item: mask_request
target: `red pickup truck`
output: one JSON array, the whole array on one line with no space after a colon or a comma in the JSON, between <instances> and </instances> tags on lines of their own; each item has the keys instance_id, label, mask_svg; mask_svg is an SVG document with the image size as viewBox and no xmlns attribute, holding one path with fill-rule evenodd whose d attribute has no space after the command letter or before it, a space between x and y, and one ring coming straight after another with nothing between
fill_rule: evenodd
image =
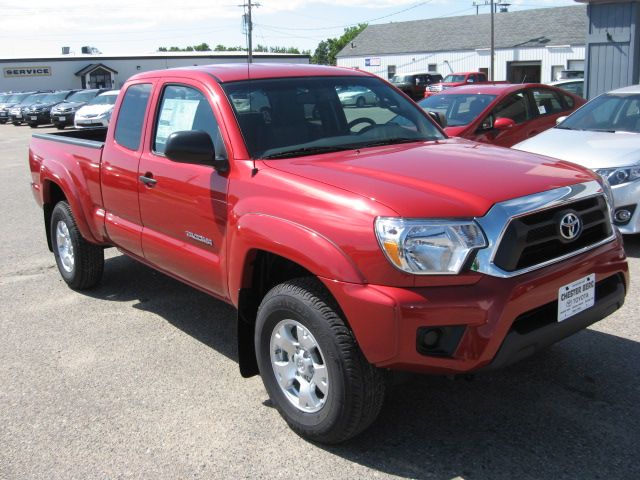
<instances>
[{"instance_id":1,"label":"red pickup truck","mask_svg":"<svg viewBox=\"0 0 640 480\"><path fill-rule=\"evenodd\" d=\"M321 66L243 64L174 69L135 75L122 87L108 130L87 130L33 135L29 153L33 195L44 210L45 235L62 277L73 290L95 287L103 272L105 248L114 246L127 255L237 307L239 364L243 377L259 374L276 408L294 430L309 439L329 443L341 442L363 431L376 418L384 398L386 369L439 374L463 374L502 367L580 330L612 313L623 304L628 282L628 267L619 233L612 227L606 185L592 172L566 162L448 137L423 110L386 82L365 72ZM343 107L337 93L350 88L370 89L378 99L375 106Z\"/></svg>"}]
</instances>

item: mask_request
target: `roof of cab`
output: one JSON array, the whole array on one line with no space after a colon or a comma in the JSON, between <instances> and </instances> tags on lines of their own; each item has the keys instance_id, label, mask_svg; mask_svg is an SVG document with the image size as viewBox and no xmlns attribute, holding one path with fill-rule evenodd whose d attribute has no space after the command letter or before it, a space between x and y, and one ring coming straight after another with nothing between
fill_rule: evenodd
<instances>
[{"instance_id":1,"label":"roof of cab","mask_svg":"<svg viewBox=\"0 0 640 480\"><path fill-rule=\"evenodd\" d=\"M194 73L203 74L214 77L218 82L222 83L253 79L260 79L290 77L335 76L375 76L369 73L350 68L303 64L273 63L227 63L188 67L182 67L173 69L144 72L134 76L129 80L136 80L168 76L182 76L193 77Z\"/></svg>"}]
</instances>

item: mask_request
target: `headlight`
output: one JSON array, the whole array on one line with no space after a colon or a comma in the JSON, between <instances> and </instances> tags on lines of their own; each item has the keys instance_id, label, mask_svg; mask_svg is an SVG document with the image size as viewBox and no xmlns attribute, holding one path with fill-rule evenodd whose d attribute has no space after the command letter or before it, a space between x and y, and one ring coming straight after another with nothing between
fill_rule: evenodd
<instances>
[{"instance_id":1,"label":"headlight","mask_svg":"<svg viewBox=\"0 0 640 480\"><path fill-rule=\"evenodd\" d=\"M431 274L456 274L460 272L472 252L487 245L483 232L474 221L404 219L393 217L378 217L375 222L376 235L383 251L390 262L399 269L409 273L426 275Z\"/></svg>"},{"instance_id":2,"label":"headlight","mask_svg":"<svg viewBox=\"0 0 640 480\"><path fill-rule=\"evenodd\" d=\"M598 169L594 171L609 182L610 186L614 186L640 179L640 164L635 166L605 169Z\"/></svg>"}]
</instances>

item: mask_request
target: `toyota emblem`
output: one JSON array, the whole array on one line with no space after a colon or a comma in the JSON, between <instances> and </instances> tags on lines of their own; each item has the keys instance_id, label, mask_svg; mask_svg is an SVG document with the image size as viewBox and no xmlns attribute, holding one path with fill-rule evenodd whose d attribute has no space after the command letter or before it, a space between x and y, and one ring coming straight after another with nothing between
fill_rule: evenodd
<instances>
[{"instance_id":1,"label":"toyota emblem","mask_svg":"<svg viewBox=\"0 0 640 480\"><path fill-rule=\"evenodd\" d=\"M572 212L569 212L564 215L560 221L560 233L564 239L571 241L577 238L580 234L582 230L582 224L581 220L577 214Z\"/></svg>"}]
</instances>

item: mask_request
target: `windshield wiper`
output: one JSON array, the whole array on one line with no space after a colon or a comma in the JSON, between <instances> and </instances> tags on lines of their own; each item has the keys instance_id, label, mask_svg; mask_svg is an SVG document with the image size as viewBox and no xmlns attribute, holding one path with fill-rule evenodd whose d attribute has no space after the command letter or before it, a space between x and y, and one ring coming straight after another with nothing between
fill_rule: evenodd
<instances>
[{"instance_id":1,"label":"windshield wiper","mask_svg":"<svg viewBox=\"0 0 640 480\"><path fill-rule=\"evenodd\" d=\"M354 145L354 148L365 148L372 147L389 145L407 143L429 141L432 139L407 138L391 138L393 139L388 139L373 141L365 143Z\"/></svg>"},{"instance_id":2,"label":"windshield wiper","mask_svg":"<svg viewBox=\"0 0 640 480\"><path fill-rule=\"evenodd\" d=\"M305 147L289 150L284 151L262 156L261 158L266 159L289 158L293 157L311 155L323 153L327 153L348 150L355 147L349 146L317 146L315 147Z\"/></svg>"}]
</instances>

